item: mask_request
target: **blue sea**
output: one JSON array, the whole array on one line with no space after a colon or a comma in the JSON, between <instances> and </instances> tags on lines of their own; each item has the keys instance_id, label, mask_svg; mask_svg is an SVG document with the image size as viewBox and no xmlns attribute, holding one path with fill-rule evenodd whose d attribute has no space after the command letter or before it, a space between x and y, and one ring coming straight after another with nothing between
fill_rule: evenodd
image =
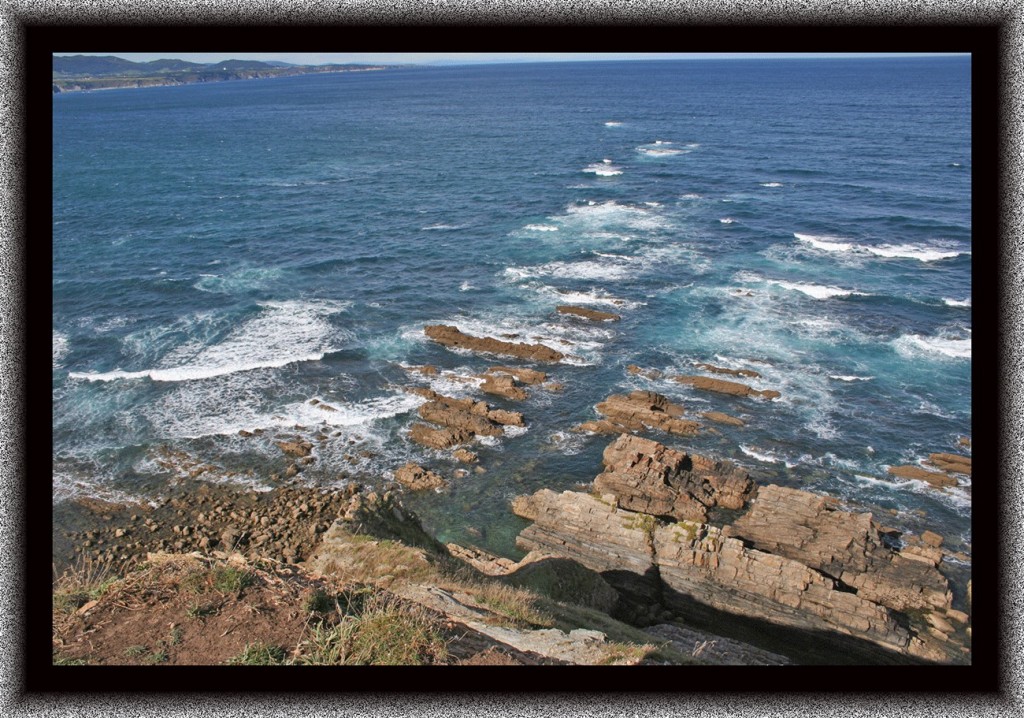
<instances>
[{"instance_id":1,"label":"blue sea","mask_svg":"<svg viewBox=\"0 0 1024 718\"><path fill-rule=\"evenodd\" d=\"M298 436L314 442L316 459L297 479L327 489L353 481L393 489L393 470L412 460L449 478L448 489L403 497L436 536L518 558L514 536L527 524L509 511L512 497L545 488L567 490L594 479L610 437L572 432L607 395L641 388L662 393L694 415L715 409L742 418L746 427L711 424L696 437L650 437L745 466L757 480L827 493L893 527L944 534L948 548L971 553L971 483L943 490L887 477L887 466L917 463L933 452L970 453L957 440L971 436L972 291L970 61L968 57L662 61L428 67L58 95L53 98L53 483L55 504L77 497L155 500L177 482L210 480L266 489L290 461L273 442ZM425 450L406 437L423 398L403 390L424 385L451 396L472 396L524 414L527 426L472 445L487 472L457 478L451 453ZM427 340L422 328L441 322L466 332L546 344L569 355L561 365L538 365L562 391L533 387L522 403L481 394L474 376L511 359L451 351ZM719 395L627 372L627 365L691 375L702 362L760 372L753 386L782 392L776 401ZM622 321L598 324L555 313L561 303L619 313ZM193 480L165 459L170 451L215 468ZM439 367L435 377L409 371L424 363Z\"/></svg>"}]
</instances>

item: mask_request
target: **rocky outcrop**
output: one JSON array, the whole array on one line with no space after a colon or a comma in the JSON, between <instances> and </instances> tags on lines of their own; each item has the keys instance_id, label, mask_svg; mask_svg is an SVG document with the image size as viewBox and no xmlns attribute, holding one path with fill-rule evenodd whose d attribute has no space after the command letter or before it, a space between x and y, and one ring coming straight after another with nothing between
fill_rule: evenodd
<instances>
[{"instance_id":1,"label":"rocky outcrop","mask_svg":"<svg viewBox=\"0 0 1024 718\"><path fill-rule=\"evenodd\" d=\"M484 380L480 387L481 391L491 394L498 395L510 400L519 401L523 400L527 398L527 392L523 389L517 386L514 377L510 375L488 373L482 376Z\"/></svg>"},{"instance_id":2,"label":"rocky outcrop","mask_svg":"<svg viewBox=\"0 0 1024 718\"><path fill-rule=\"evenodd\" d=\"M791 661L783 655L760 649L747 643L672 624L663 624L646 628L645 632L660 642L668 641L676 650L688 653L706 663L713 665L790 665Z\"/></svg>"},{"instance_id":3,"label":"rocky outcrop","mask_svg":"<svg viewBox=\"0 0 1024 718\"><path fill-rule=\"evenodd\" d=\"M715 505L740 508L755 489L746 474L728 464L673 450L643 438L624 435L605 450L606 471L595 479L595 495L543 490L514 502L513 511L534 522L520 533L517 544L521 549L566 557L597 571L634 606L661 606L683 616L735 616L735 621L760 621L817 645L816 650L835 653L828 636L845 636L842 650L861 651L872 644L907 657L946 661L956 654L955 626L967 620L966 614L951 609L952 596L946 580L936 568L943 555L932 537L896 550L884 544L870 514L844 511L835 499L777 486L760 487L747 512L730 525L718 528L706 522L707 509Z\"/></svg>"},{"instance_id":4,"label":"rocky outcrop","mask_svg":"<svg viewBox=\"0 0 1024 718\"><path fill-rule=\"evenodd\" d=\"M735 426L745 426L745 422L743 420L721 412L713 411L703 412L702 416L706 419L718 423Z\"/></svg>"},{"instance_id":5,"label":"rocky outcrop","mask_svg":"<svg viewBox=\"0 0 1024 718\"><path fill-rule=\"evenodd\" d=\"M904 479L924 481L938 488L955 486L959 483L956 478L944 472L932 471L928 470L916 465L903 465L899 466L890 466L887 471L891 475Z\"/></svg>"},{"instance_id":6,"label":"rocky outcrop","mask_svg":"<svg viewBox=\"0 0 1024 718\"><path fill-rule=\"evenodd\" d=\"M561 305L556 308L558 312L562 314L578 316L594 321L617 321L621 319L621 315L581 307Z\"/></svg>"},{"instance_id":7,"label":"rocky outcrop","mask_svg":"<svg viewBox=\"0 0 1024 718\"><path fill-rule=\"evenodd\" d=\"M410 462L395 471L395 479L404 486L412 490L416 490L437 489L445 487L447 483L442 477L434 472L427 470L412 462Z\"/></svg>"},{"instance_id":8,"label":"rocky outcrop","mask_svg":"<svg viewBox=\"0 0 1024 718\"><path fill-rule=\"evenodd\" d=\"M617 434L632 431L642 431L652 428L679 435L694 435L700 430L699 422L679 418L685 413L682 407L671 402L665 397L654 392L638 390L625 395L621 394L611 395L603 402L596 405L596 410L608 418L602 420L586 422L578 426L576 430L589 431L594 433Z\"/></svg>"},{"instance_id":9,"label":"rocky outcrop","mask_svg":"<svg viewBox=\"0 0 1024 718\"><path fill-rule=\"evenodd\" d=\"M757 378L761 376L758 372L748 369L733 369L721 367L706 363L698 363L695 367L714 373L725 374L742 377Z\"/></svg>"},{"instance_id":10,"label":"rocky outcrop","mask_svg":"<svg viewBox=\"0 0 1024 718\"><path fill-rule=\"evenodd\" d=\"M694 375L681 375L672 377L673 381L691 385L699 389L743 397L760 397L768 399L778 398L782 394L775 390L756 390L748 385L737 382Z\"/></svg>"},{"instance_id":11,"label":"rocky outcrop","mask_svg":"<svg viewBox=\"0 0 1024 718\"><path fill-rule=\"evenodd\" d=\"M655 516L705 521L709 507L718 506L733 509L740 509L750 497L754 487L746 472L727 462L720 462L668 448L656 442L631 435L623 435L604 450L605 471L594 479L595 490L602 494L613 494L618 507Z\"/></svg>"},{"instance_id":12,"label":"rocky outcrop","mask_svg":"<svg viewBox=\"0 0 1024 718\"><path fill-rule=\"evenodd\" d=\"M465 349L470 351L511 356L531 361L556 363L565 358L564 354L545 345L541 344L514 343L489 337L477 337L463 333L457 327L448 325L427 325L424 330L427 337L447 347L457 349Z\"/></svg>"},{"instance_id":13,"label":"rocky outcrop","mask_svg":"<svg viewBox=\"0 0 1024 718\"><path fill-rule=\"evenodd\" d=\"M636 365L629 364L626 368L627 372L634 375L642 376L649 379L657 380L663 377L665 375L660 370L652 369L644 369Z\"/></svg>"},{"instance_id":14,"label":"rocky outcrop","mask_svg":"<svg viewBox=\"0 0 1024 718\"><path fill-rule=\"evenodd\" d=\"M971 476L972 468L972 461L971 457L956 454L944 453L933 453L929 455L927 463L947 473L964 474L962 475Z\"/></svg>"},{"instance_id":15,"label":"rocky outcrop","mask_svg":"<svg viewBox=\"0 0 1024 718\"><path fill-rule=\"evenodd\" d=\"M418 408L418 414L424 420L444 428L439 430L417 423L410 428L409 439L429 448L442 449L468 442L475 436L500 436L504 434L503 426L524 426L522 413L492 408L485 402L447 397L425 388L410 388L409 391L425 396L429 400Z\"/></svg>"},{"instance_id":16,"label":"rocky outcrop","mask_svg":"<svg viewBox=\"0 0 1024 718\"><path fill-rule=\"evenodd\" d=\"M286 454L302 458L309 456L313 448L313 444L305 440L297 440L293 441L279 441L274 443Z\"/></svg>"},{"instance_id":17,"label":"rocky outcrop","mask_svg":"<svg viewBox=\"0 0 1024 718\"><path fill-rule=\"evenodd\" d=\"M414 423L409 429L409 439L428 448L441 450L472 441L475 435L473 432L463 429L450 427L434 428L422 423Z\"/></svg>"},{"instance_id":18,"label":"rocky outcrop","mask_svg":"<svg viewBox=\"0 0 1024 718\"><path fill-rule=\"evenodd\" d=\"M728 527L728 533L741 538L756 548L796 560L829 576L856 590L860 596L898 611L920 609L944 611L952 606L952 596L947 581L936 568L942 554L913 547L897 552L884 545L870 513L856 513L840 510L838 500L803 491L771 485L760 488L749 511Z\"/></svg>"},{"instance_id":19,"label":"rocky outcrop","mask_svg":"<svg viewBox=\"0 0 1024 718\"><path fill-rule=\"evenodd\" d=\"M487 370L487 374L507 374L511 375L519 382L523 384L530 385L541 384L547 380L547 374L541 371L525 368L517 367L495 366Z\"/></svg>"}]
</instances>

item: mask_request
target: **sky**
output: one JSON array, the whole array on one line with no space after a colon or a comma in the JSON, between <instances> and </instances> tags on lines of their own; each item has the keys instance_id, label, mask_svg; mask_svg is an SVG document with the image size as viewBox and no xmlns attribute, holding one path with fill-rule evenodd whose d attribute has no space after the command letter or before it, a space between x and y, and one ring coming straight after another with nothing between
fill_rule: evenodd
<instances>
[{"instance_id":1,"label":"sky","mask_svg":"<svg viewBox=\"0 0 1024 718\"><path fill-rule=\"evenodd\" d=\"M159 59L179 59L200 63L212 63L230 59L272 61L280 61L306 65L352 63L373 64L423 64L440 65L493 63L616 60L701 59L812 57L862 57L864 53L607 53L174 53L112 53L95 52L85 53L61 52L54 55L72 55L77 54L97 56L112 55L136 62L146 62ZM925 53L907 53L903 55L921 55Z\"/></svg>"}]
</instances>

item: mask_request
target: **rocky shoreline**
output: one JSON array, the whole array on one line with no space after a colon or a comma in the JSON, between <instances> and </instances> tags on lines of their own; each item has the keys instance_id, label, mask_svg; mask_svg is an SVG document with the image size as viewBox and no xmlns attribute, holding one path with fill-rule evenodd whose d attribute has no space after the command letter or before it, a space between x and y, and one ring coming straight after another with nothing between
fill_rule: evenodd
<instances>
[{"instance_id":1,"label":"rocky shoreline","mask_svg":"<svg viewBox=\"0 0 1024 718\"><path fill-rule=\"evenodd\" d=\"M557 492L547 489L514 499L509 510L531 522L518 536L517 546L528 555L520 561L491 555L474 546L442 545L425 534L400 500L403 491L444 491L450 479L484 471L471 447L477 437L496 437L527 424L530 417L477 399L448 397L418 385L404 389L423 398L406 438L465 466L446 477L438 466L396 465L392 484L377 476L333 491L307 486L298 474L314 448L308 440L283 437L275 445L295 462L264 492L222 482L214 469L179 455L165 458L184 478L153 504L125 505L85 499L54 508L54 573L81 559L122 563L155 554L238 552L284 564L330 572L331 539L339 531L381 537L434 552L488 576L536 581L540 565L556 566L561 583L544 574L544 589L553 601L567 597L647 632L666 644L703 643L708 660L722 664L849 663L964 663L970 661L970 581L965 601L957 601L942 570L947 561L971 562L969 556L943 549L943 538L930 530L915 535L887 527L868 512L820 494L755 481L743 468L679 447L687 438L714 428L686 415L685 408L650 390L611 395L594 408L602 418L577 425L575 431L608 436L601 470L585 490ZM456 327L427 326L426 336L450 349L558 365L565 355L547 346L465 334ZM480 392L520 402L532 391L559 391L546 372L528 367L493 366L472 379ZM937 490L970 475L970 457L934 452L923 467L892 467L894 478L925 480ZM772 400L780 392L702 375L668 377L701 389L756 401ZM698 370L759 380L757 371L698 365ZM702 420L742 427L745 421L720 412L703 412ZM613 318L559 309L567 321L609 321ZM448 604L424 588L416 599L438 611ZM436 367L405 367L411 376L436 377ZM656 372L629 365L628 373L652 376ZM506 636L508 646L523 652L519 639Z\"/></svg>"}]
</instances>

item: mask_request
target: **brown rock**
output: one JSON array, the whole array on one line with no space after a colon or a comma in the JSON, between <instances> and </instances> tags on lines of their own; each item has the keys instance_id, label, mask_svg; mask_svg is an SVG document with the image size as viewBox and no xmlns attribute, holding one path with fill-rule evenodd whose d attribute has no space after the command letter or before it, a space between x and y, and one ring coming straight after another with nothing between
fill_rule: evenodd
<instances>
[{"instance_id":1,"label":"brown rock","mask_svg":"<svg viewBox=\"0 0 1024 718\"><path fill-rule=\"evenodd\" d=\"M921 539L925 544L934 548L937 548L941 546L944 540L942 536L929 530L925 530L921 535Z\"/></svg>"},{"instance_id":2,"label":"brown rock","mask_svg":"<svg viewBox=\"0 0 1024 718\"><path fill-rule=\"evenodd\" d=\"M412 490L420 490L441 488L447 485L443 478L437 474L422 467L412 462L410 462L395 471L395 479L403 485Z\"/></svg>"},{"instance_id":3,"label":"brown rock","mask_svg":"<svg viewBox=\"0 0 1024 718\"><path fill-rule=\"evenodd\" d=\"M761 376L757 371L746 369L733 369L720 367L705 363L698 363L695 367L715 373L752 378L758 378Z\"/></svg>"},{"instance_id":4,"label":"brown rock","mask_svg":"<svg viewBox=\"0 0 1024 718\"><path fill-rule=\"evenodd\" d=\"M520 388L515 385L515 380L512 376L487 373L483 375L484 381L480 387L483 392L500 396L513 400L519 401L527 398L527 393L524 389Z\"/></svg>"},{"instance_id":5,"label":"brown rock","mask_svg":"<svg viewBox=\"0 0 1024 718\"><path fill-rule=\"evenodd\" d=\"M313 446L310 442L303 440L295 441L281 441L275 443L284 453L298 457L305 457L310 455Z\"/></svg>"},{"instance_id":6,"label":"brown rock","mask_svg":"<svg viewBox=\"0 0 1024 718\"><path fill-rule=\"evenodd\" d=\"M552 362L558 362L564 358L564 354L542 344L513 343L488 337L477 337L465 334L455 326L441 325L427 325L424 333L431 339L447 347L466 349L472 351L512 356L533 361Z\"/></svg>"},{"instance_id":7,"label":"brown rock","mask_svg":"<svg viewBox=\"0 0 1024 718\"><path fill-rule=\"evenodd\" d=\"M927 470L919 466L913 465L903 465L901 466L892 466L888 468L888 473L901 478L925 481L934 486L941 487L956 486L958 482L955 478L943 473Z\"/></svg>"},{"instance_id":8,"label":"brown rock","mask_svg":"<svg viewBox=\"0 0 1024 718\"><path fill-rule=\"evenodd\" d=\"M454 458L460 462L465 463L474 463L478 461L478 457L476 453L463 448L461 448L454 451L453 454Z\"/></svg>"},{"instance_id":9,"label":"brown rock","mask_svg":"<svg viewBox=\"0 0 1024 718\"><path fill-rule=\"evenodd\" d=\"M410 427L409 438L417 443L429 448L444 449L471 441L474 436L473 432L464 429L448 427L434 428L422 423L415 423Z\"/></svg>"},{"instance_id":10,"label":"brown rock","mask_svg":"<svg viewBox=\"0 0 1024 718\"><path fill-rule=\"evenodd\" d=\"M494 423L509 426L524 426L525 424L522 413L518 412L509 411L498 409L494 409L487 412L487 418Z\"/></svg>"},{"instance_id":11,"label":"brown rock","mask_svg":"<svg viewBox=\"0 0 1024 718\"><path fill-rule=\"evenodd\" d=\"M970 476L972 469L972 461L971 457L954 454L944 453L933 453L929 455L927 463L939 469L948 473L958 473Z\"/></svg>"},{"instance_id":12,"label":"brown rock","mask_svg":"<svg viewBox=\"0 0 1024 718\"><path fill-rule=\"evenodd\" d=\"M420 406L418 410L420 417L432 423L444 426L468 431L473 434L487 436L501 436L503 432L501 428L490 421L486 416L482 416L448 402L436 401L431 401Z\"/></svg>"},{"instance_id":13,"label":"brown rock","mask_svg":"<svg viewBox=\"0 0 1024 718\"><path fill-rule=\"evenodd\" d=\"M561 305L556 308L559 313L564 314L578 316L595 321L617 321L621 319L621 315L585 308L565 305Z\"/></svg>"},{"instance_id":14,"label":"brown rock","mask_svg":"<svg viewBox=\"0 0 1024 718\"><path fill-rule=\"evenodd\" d=\"M768 399L773 399L781 396L780 392L773 390L756 390L749 386L741 383L701 376L672 376L673 380L680 383L689 384L699 389L743 397L755 397L759 396Z\"/></svg>"},{"instance_id":15,"label":"brown rock","mask_svg":"<svg viewBox=\"0 0 1024 718\"><path fill-rule=\"evenodd\" d=\"M495 366L488 369L487 373L511 374L519 382L529 385L533 385L543 383L547 378L546 372L525 368L501 366Z\"/></svg>"},{"instance_id":16,"label":"brown rock","mask_svg":"<svg viewBox=\"0 0 1024 718\"><path fill-rule=\"evenodd\" d=\"M595 407L598 412L606 416L613 426L623 427L618 429L620 434L623 429L640 431L650 428L655 428L678 435L694 435L700 430L700 424L694 421L679 419L684 411L682 407L671 402L665 397L654 392L637 390L625 395L612 395ZM604 432L604 424L594 428L585 428L583 430Z\"/></svg>"},{"instance_id":17,"label":"brown rock","mask_svg":"<svg viewBox=\"0 0 1024 718\"><path fill-rule=\"evenodd\" d=\"M662 371L654 369L643 369L636 365L631 364L626 367L627 372L631 374L643 376L650 379L655 380L660 379L663 375Z\"/></svg>"},{"instance_id":18,"label":"brown rock","mask_svg":"<svg viewBox=\"0 0 1024 718\"><path fill-rule=\"evenodd\" d=\"M677 519L705 520L708 508L718 505L734 509L741 508L753 492L753 483L744 471L726 462L720 462L668 448L659 443L631 435L623 435L606 448L603 459L606 469L594 479L594 490L615 495L617 506L655 516L670 516Z\"/></svg>"},{"instance_id":19,"label":"brown rock","mask_svg":"<svg viewBox=\"0 0 1024 718\"><path fill-rule=\"evenodd\" d=\"M745 426L745 422L740 419L721 412L712 411L702 413L703 417L711 421L734 426Z\"/></svg>"}]
</instances>

